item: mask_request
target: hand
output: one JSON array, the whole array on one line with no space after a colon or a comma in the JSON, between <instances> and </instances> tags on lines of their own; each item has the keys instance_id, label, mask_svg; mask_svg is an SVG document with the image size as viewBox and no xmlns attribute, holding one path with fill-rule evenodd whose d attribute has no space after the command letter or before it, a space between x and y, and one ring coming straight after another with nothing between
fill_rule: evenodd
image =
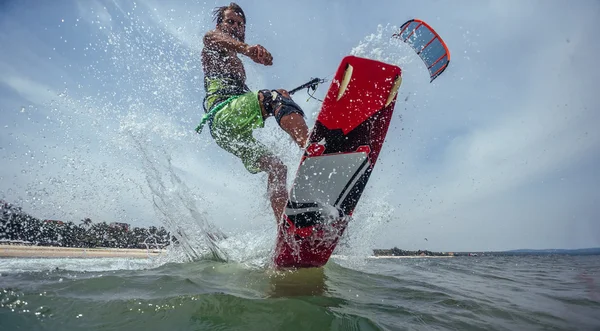
<instances>
[{"instance_id":1,"label":"hand","mask_svg":"<svg viewBox=\"0 0 600 331\"><path fill-rule=\"evenodd\" d=\"M273 64L272 60L273 60L272 56L263 46L259 45L255 45L253 46L248 46L246 51L246 55L251 58L254 62L265 65L265 66L269 66Z\"/></svg>"}]
</instances>

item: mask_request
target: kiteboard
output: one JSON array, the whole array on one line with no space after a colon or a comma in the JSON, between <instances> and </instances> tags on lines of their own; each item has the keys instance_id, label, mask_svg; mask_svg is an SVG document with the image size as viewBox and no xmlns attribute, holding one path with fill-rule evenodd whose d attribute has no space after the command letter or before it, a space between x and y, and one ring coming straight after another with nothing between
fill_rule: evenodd
<instances>
[{"instance_id":1,"label":"kiteboard","mask_svg":"<svg viewBox=\"0 0 600 331\"><path fill-rule=\"evenodd\" d=\"M278 233L273 265L280 268L295 268L320 267L327 263L340 238L343 234L365 188L381 151L393 113L398 91L402 81L401 69L397 66L373 60L348 55L341 62L331 83L311 132L292 185L286 207L278 226Z\"/></svg>"}]
</instances>

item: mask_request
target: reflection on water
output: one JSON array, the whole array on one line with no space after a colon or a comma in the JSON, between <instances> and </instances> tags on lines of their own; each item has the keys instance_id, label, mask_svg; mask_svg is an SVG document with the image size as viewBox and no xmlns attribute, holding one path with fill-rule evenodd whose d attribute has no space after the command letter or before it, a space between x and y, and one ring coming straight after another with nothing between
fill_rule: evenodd
<instances>
[{"instance_id":1,"label":"reflection on water","mask_svg":"<svg viewBox=\"0 0 600 331\"><path fill-rule=\"evenodd\" d=\"M328 289L326 283L327 278L325 274L324 268L310 268L308 269L303 269L284 271L279 271L272 274L270 278L270 286L267 295L271 297L312 296L321 296L328 293Z\"/></svg>"}]
</instances>

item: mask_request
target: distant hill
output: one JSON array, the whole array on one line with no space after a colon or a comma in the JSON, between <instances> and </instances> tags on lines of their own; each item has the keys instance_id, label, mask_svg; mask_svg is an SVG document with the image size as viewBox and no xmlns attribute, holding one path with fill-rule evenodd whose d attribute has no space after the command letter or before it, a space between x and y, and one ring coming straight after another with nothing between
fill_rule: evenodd
<instances>
[{"instance_id":1,"label":"distant hill","mask_svg":"<svg viewBox=\"0 0 600 331\"><path fill-rule=\"evenodd\" d=\"M512 253L533 254L562 254L585 255L593 255L600 254L600 247L595 248L575 249L521 249L505 251L500 253Z\"/></svg>"}]
</instances>

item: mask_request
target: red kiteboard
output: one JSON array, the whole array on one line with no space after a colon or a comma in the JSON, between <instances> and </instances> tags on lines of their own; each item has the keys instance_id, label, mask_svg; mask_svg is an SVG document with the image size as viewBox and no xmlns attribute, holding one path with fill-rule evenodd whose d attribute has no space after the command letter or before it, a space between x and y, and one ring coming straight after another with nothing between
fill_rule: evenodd
<instances>
[{"instance_id":1,"label":"red kiteboard","mask_svg":"<svg viewBox=\"0 0 600 331\"><path fill-rule=\"evenodd\" d=\"M382 147L392 117L398 90L401 83L401 69L396 66L373 60L347 55L342 61L329 88L314 126L310 134L308 143L297 171L289 196L285 211L278 225L278 234L274 259L275 266L281 268L296 267L294 268L319 267L327 263L345 229L364 190Z\"/></svg>"}]
</instances>

